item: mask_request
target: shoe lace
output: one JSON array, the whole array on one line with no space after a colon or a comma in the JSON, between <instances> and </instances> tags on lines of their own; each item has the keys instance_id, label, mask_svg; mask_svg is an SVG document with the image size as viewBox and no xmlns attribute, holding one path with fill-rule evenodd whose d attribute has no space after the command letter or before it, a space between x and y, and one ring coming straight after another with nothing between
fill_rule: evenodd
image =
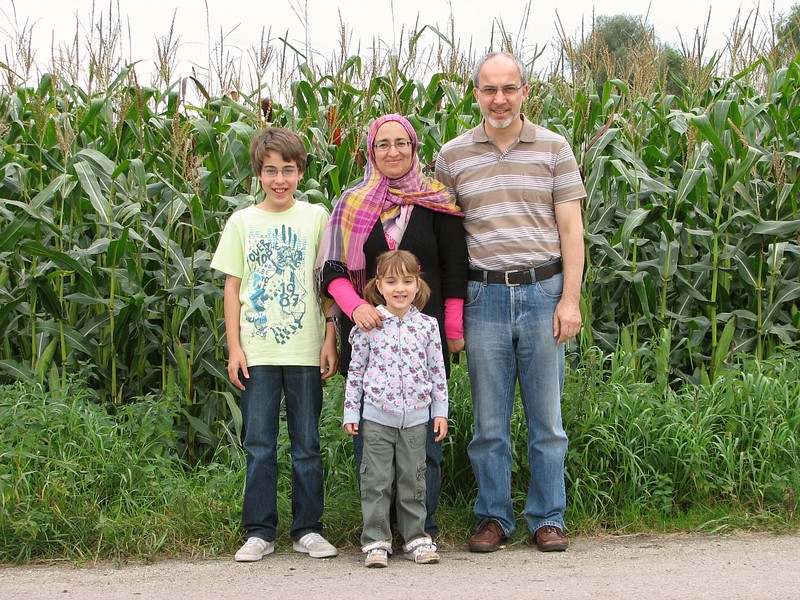
<instances>
[{"instance_id":1,"label":"shoe lace","mask_svg":"<svg viewBox=\"0 0 800 600\"><path fill-rule=\"evenodd\" d=\"M307 541L313 543L321 543L325 542L324 538L318 533L310 533L309 535L308 533Z\"/></svg>"},{"instance_id":2,"label":"shoe lace","mask_svg":"<svg viewBox=\"0 0 800 600\"><path fill-rule=\"evenodd\" d=\"M500 535L502 538L502 529L496 521L490 519L483 523L479 528L480 531L487 531L491 529L495 535Z\"/></svg>"},{"instance_id":3,"label":"shoe lace","mask_svg":"<svg viewBox=\"0 0 800 600\"><path fill-rule=\"evenodd\" d=\"M431 545L421 545L416 547L413 551L413 556L418 557L422 555L430 553L434 551Z\"/></svg>"}]
</instances>

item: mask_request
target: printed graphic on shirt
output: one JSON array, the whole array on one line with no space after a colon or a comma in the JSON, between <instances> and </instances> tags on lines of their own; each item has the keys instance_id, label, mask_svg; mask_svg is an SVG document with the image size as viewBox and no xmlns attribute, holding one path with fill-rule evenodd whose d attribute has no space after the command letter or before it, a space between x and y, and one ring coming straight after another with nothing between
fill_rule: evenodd
<instances>
[{"instance_id":1,"label":"printed graphic on shirt","mask_svg":"<svg viewBox=\"0 0 800 600\"><path fill-rule=\"evenodd\" d=\"M255 232L251 233L253 245L249 239L247 260L251 273L245 285L254 311L248 311L245 316L247 321L253 325L252 336L263 339L273 337L278 344L284 344L302 328L302 320L306 310L306 299L308 292L296 274L304 272L303 266L306 258L306 243L304 238L293 232L292 228L283 225L265 233Z\"/></svg>"}]
</instances>

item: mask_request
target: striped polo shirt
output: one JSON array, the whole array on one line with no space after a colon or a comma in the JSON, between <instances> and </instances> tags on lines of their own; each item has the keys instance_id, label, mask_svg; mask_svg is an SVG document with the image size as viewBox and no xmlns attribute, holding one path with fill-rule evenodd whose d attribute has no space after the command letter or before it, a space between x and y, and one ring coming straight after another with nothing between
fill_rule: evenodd
<instances>
[{"instance_id":1,"label":"striped polo shirt","mask_svg":"<svg viewBox=\"0 0 800 600\"><path fill-rule=\"evenodd\" d=\"M573 152L563 136L523 119L523 125L518 141L503 152L487 137L483 123L445 144L436 160L436 176L455 196L465 215L464 223L471 267L484 270L506 271L537 266L561 256L560 241L555 218L554 204L579 200L585 197L586 193Z\"/></svg>"}]
</instances>

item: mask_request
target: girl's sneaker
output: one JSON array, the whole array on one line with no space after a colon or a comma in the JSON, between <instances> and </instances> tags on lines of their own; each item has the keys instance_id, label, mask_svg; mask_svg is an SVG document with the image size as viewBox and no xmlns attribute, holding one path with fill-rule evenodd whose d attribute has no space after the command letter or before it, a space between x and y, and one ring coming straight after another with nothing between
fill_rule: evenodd
<instances>
[{"instance_id":1,"label":"girl's sneaker","mask_svg":"<svg viewBox=\"0 0 800 600\"><path fill-rule=\"evenodd\" d=\"M409 543L403 548L405 557L419 564L429 564L438 563L440 558L431 539L427 537L421 537Z\"/></svg>"},{"instance_id":2,"label":"girl's sneaker","mask_svg":"<svg viewBox=\"0 0 800 600\"><path fill-rule=\"evenodd\" d=\"M388 551L384 548L373 548L367 552L364 565L367 567L378 568L388 567Z\"/></svg>"}]
</instances>

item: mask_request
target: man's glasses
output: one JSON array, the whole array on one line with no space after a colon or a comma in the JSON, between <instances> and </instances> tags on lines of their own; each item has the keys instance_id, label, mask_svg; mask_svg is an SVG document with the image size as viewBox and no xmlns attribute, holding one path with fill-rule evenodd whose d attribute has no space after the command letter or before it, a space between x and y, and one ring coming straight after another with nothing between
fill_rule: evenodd
<instances>
[{"instance_id":1,"label":"man's glasses","mask_svg":"<svg viewBox=\"0 0 800 600\"><path fill-rule=\"evenodd\" d=\"M391 142L384 140L378 142L374 144L373 148L378 151L383 152L387 152L391 147L395 147L398 150L403 150L407 148L410 148L412 144L410 140L399 139Z\"/></svg>"},{"instance_id":2,"label":"man's glasses","mask_svg":"<svg viewBox=\"0 0 800 600\"><path fill-rule=\"evenodd\" d=\"M506 85L499 88L494 86L485 86L478 89L481 94L488 97L495 97L499 91L502 91L503 95L507 97L516 95L524 86L510 85Z\"/></svg>"},{"instance_id":3,"label":"man's glasses","mask_svg":"<svg viewBox=\"0 0 800 600\"><path fill-rule=\"evenodd\" d=\"M286 178L290 178L296 175L300 170L296 167L285 167L280 170L274 167L268 166L261 169L261 174L266 177L277 177L279 172Z\"/></svg>"}]
</instances>

